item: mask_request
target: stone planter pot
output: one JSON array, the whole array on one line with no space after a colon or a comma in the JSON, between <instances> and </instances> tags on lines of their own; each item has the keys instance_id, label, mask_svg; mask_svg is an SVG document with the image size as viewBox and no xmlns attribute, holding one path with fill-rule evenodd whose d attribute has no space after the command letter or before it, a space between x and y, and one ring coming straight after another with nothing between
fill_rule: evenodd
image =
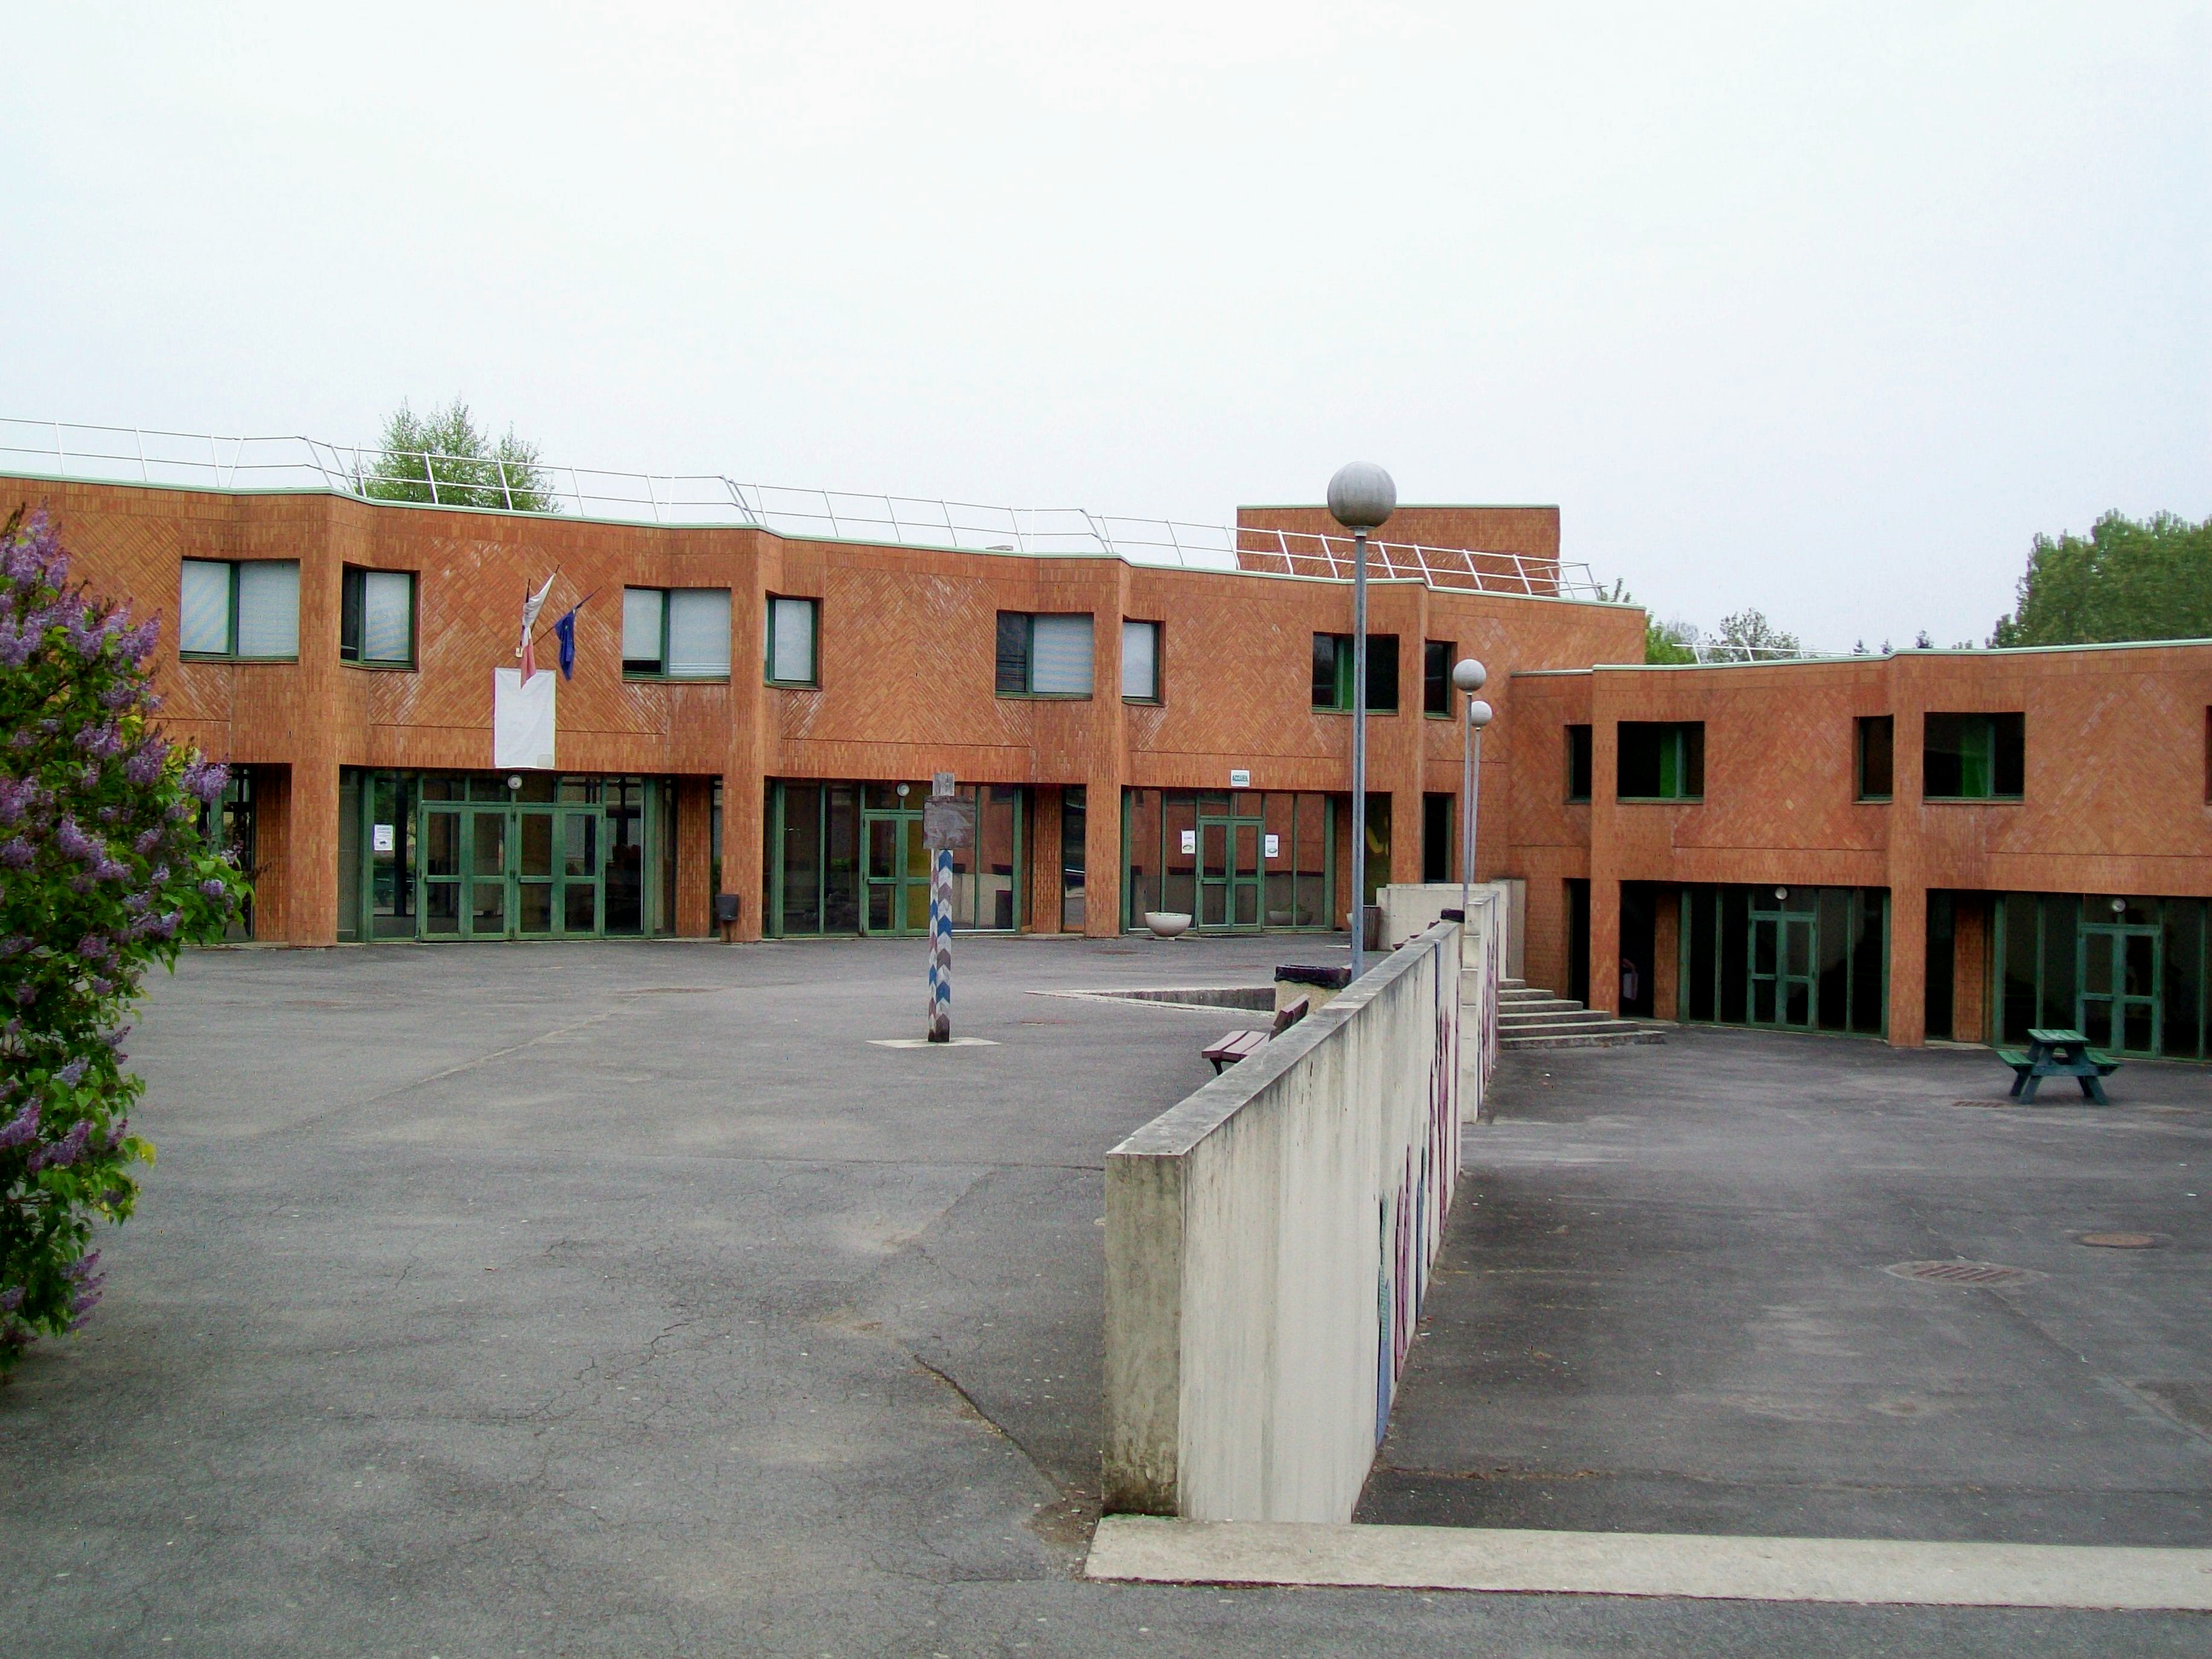
<instances>
[{"instance_id":1,"label":"stone planter pot","mask_svg":"<svg viewBox=\"0 0 2212 1659\"><path fill-rule=\"evenodd\" d=\"M1143 918L1146 926L1156 936L1162 939L1175 939L1185 933L1192 925L1193 918L1189 914L1170 912L1145 912Z\"/></svg>"}]
</instances>

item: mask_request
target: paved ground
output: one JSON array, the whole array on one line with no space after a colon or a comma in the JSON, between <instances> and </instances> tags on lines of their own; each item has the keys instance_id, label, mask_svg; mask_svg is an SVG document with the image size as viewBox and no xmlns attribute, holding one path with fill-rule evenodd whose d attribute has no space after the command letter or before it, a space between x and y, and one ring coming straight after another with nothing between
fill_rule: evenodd
<instances>
[{"instance_id":1,"label":"paved ground","mask_svg":"<svg viewBox=\"0 0 2212 1659\"><path fill-rule=\"evenodd\" d=\"M495 946L199 954L157 987L133 1049L151 1084L138 1123L161 1147L140 1217L112 1240L108 1299L82 1338L42 1350L0 1396L0 1656L91 1655L1255 1654L1715 1654L2202 1652L2202 1622L1513 1596L1125 1587L1075 1578L1097 1463L1100 1164L1113 1141L1209 1075L1195 1048L1231 1017L1030 996L1041 988L1256 981L1279 956L1322 959L1314 943L1098 944L962 941L961 1028L1002 1045L925 1053L869 1046L919 1026L921 957L916 945ZM1543 1133L1564 1156L1547 1176L1584 1193L1590 1134L1640 1152L1631 1106L1608 1132L1527 1069L1508 1091L1560 1122L1498 1125L1478 1145L1523 1150L1516 1190L1533 1217ZM1657 1099L1635 1069L1675 1063L1672 1047L1585 1063L1626 1101ZM2202 1132L2203 1119L2129 1109L2137 1136ZM1916 1080L1923 1061L1855 1047L1852 1061ZM2096 1272L2172 1272L2180 1249ZM1453 1248L1477 1243L1498 1200L1486 1194ZM1579 1314L1547 1353L1598 1340ZM1790 1104L1820 1146L1822 1102ZM2184 1353L2142 1376L2189 1377Z\"/></svg>"},{"instance_id":2,"label":"paved ground","mask_svg":"<svg viewBox=\"0 0 2212 1659\"><path fill-rule=\"evenodd\" d=\"M1894 1052L1863 1042L1705 1030L1674 1033L1664 1048L1507 1056L1498 1121L1474 1133L1466 1155L1472 1174L1362 1519L1492 1526L2051 1543L2212 1546L2212 1073L2179 1066L2130 1066L2112 1081L2115 1109L1998 1105L2010 1075L1986 1052ZM1959 1258L2026 1269L2039 1277L1990 1289L1909 1281L1882 1270L1904 1262ZM2123 1230L2156 1235L2152 1249L2087 1249L2078 1233Z\"/></svg>"}]
</instances>

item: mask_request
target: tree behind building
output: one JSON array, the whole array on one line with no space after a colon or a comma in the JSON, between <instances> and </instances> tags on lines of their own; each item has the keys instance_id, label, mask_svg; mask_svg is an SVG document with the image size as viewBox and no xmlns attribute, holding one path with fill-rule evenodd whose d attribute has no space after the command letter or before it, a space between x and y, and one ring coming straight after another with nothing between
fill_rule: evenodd
<instances>
[{"instance_id":1,"label":"tree behind building","mask_svg":"<svg viewBox=\"0 0 2212 1659\"><path fill-rule=\"evenodd\" d=\"M2212 638L2212 517L2197 524L2164 512L2139 523L2113 511L2097 520L2088 537L2037 535L2026 572L2018 584L2015 611L1998 620L1990 644L2000 647L2079 644L2140 640Z\"/></svg>"},{"instance_id":2,"label":"tree behind building","mask_svg":"<svg viewBox=\"0 0 2212 1659\"><path fill-rule=\"evenodd\" d=\"M538 448L519 438L512 428L495 441L475 427L467 404L457 397L448 407L418 416L404 401L386 422L380 450L356 471L360 487L370 499L553 514L561 510L546 473L538 466Z\"/></svg>"}]
</instances>

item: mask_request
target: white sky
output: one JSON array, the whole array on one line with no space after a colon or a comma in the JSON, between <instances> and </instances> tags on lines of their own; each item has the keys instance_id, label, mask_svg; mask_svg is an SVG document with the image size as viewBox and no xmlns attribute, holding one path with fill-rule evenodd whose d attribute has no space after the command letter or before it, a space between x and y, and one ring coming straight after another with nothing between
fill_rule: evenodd
<instances>
[{"instance_id":1,"label":"white sky","mask_svg":"<svg viewBox=\"0 0 2212 1659\"><path fill-rule=\"evenodd\" d=\"M402 396L421 407L459 392L556 461L1223 522L1238 504L1316 500L1342 459L1382 461L1407 501L1558 502L1569 551L1656 610L1705 623L1749 603L1818 645L1981 639L2010 599L2033 532L2086 528L2100 511L2212 513L2212 3L1379 4L590 6L94 6L6 0L0 188L15 245L0 264L6 415L368 441Z\"/></svg>"}]
</instances>

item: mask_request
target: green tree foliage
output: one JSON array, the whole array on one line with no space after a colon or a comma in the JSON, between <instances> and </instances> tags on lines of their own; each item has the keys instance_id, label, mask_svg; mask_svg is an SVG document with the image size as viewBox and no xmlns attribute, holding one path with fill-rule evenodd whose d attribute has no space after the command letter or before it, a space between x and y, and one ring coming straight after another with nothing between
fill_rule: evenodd
<instances>
[{"instance_id":1,"label":"green tree foliage","mask_svg":"<svg viewBox=\"0 0 2212 1659\"><path fill-rule=\"evenodd\" d=\"M535 447L520 439L512 428L495 441L476 427L467 404L457 397L448 407L417 416L405 401L385 424L380 451L356 473L362 491L373 499L550 514L561 510Z\"/></svg>"},{"instance_id":2,"label":"green tree foliage","mask_svg":"<svg viewBox=\"0 0 2212 1659\"><path fill-rule=\"evenodd\" d=\"M1698 660L1696 647L1698 630L1692 624L1677 620L1666 622L1651 619L1647 621L1644 661L1648 664L1693 664Z\"/></svg>"},{"instance_id":3,"label":"green tree foliage","mask_svg":"<svg viewBox=\"0 0 2212 1659\"><path fill-rule=\"evenodd\" d=\"M1794 655L1803 651L1799 637L1773 625L1759 609L1749 608L1723 617L1715 635L1705 641L1708 660L1753 660L1766 657Z\"/></svg>"},{"instance_id":4,"label":"green tree foliage","mask_svg":"<svg viewBox=\"0 0 2212 1659\"><path fill-rule=\"evenodd\" d=\"M40 1335L60 1335L82 1323L99 1296L94 1224L127 1218L137 1194L132 1170L154 1159L150 1145L129 1133L125 1113L143 1084L123 1070L123 1024L149 963L173 965L184 943L219 939L245 892L244 878L204 842L201 811L223 791L225 769L172 744L155 729L149 667L157 624L131 625L125 611L67 584L67 559L43 514L25 520L21 509L0 530L0 1377Z\"/></svg>"},{"instance_id":5,"label":"green tree foliage","mask_svg":"<svg viewBox=\"0 0 2212 1659\"><path fill-rule=\"evenodd\" d=\"M2197 524L2164 512L2139 523L2113 511L2099 519L2087 536L2035 537L2026 571L2017 586L2015 611L1998 620L1989 643L1996 647L2074 644L2142 640L2212 638L2212 517Z\"/></svg>"}]
</instances>

